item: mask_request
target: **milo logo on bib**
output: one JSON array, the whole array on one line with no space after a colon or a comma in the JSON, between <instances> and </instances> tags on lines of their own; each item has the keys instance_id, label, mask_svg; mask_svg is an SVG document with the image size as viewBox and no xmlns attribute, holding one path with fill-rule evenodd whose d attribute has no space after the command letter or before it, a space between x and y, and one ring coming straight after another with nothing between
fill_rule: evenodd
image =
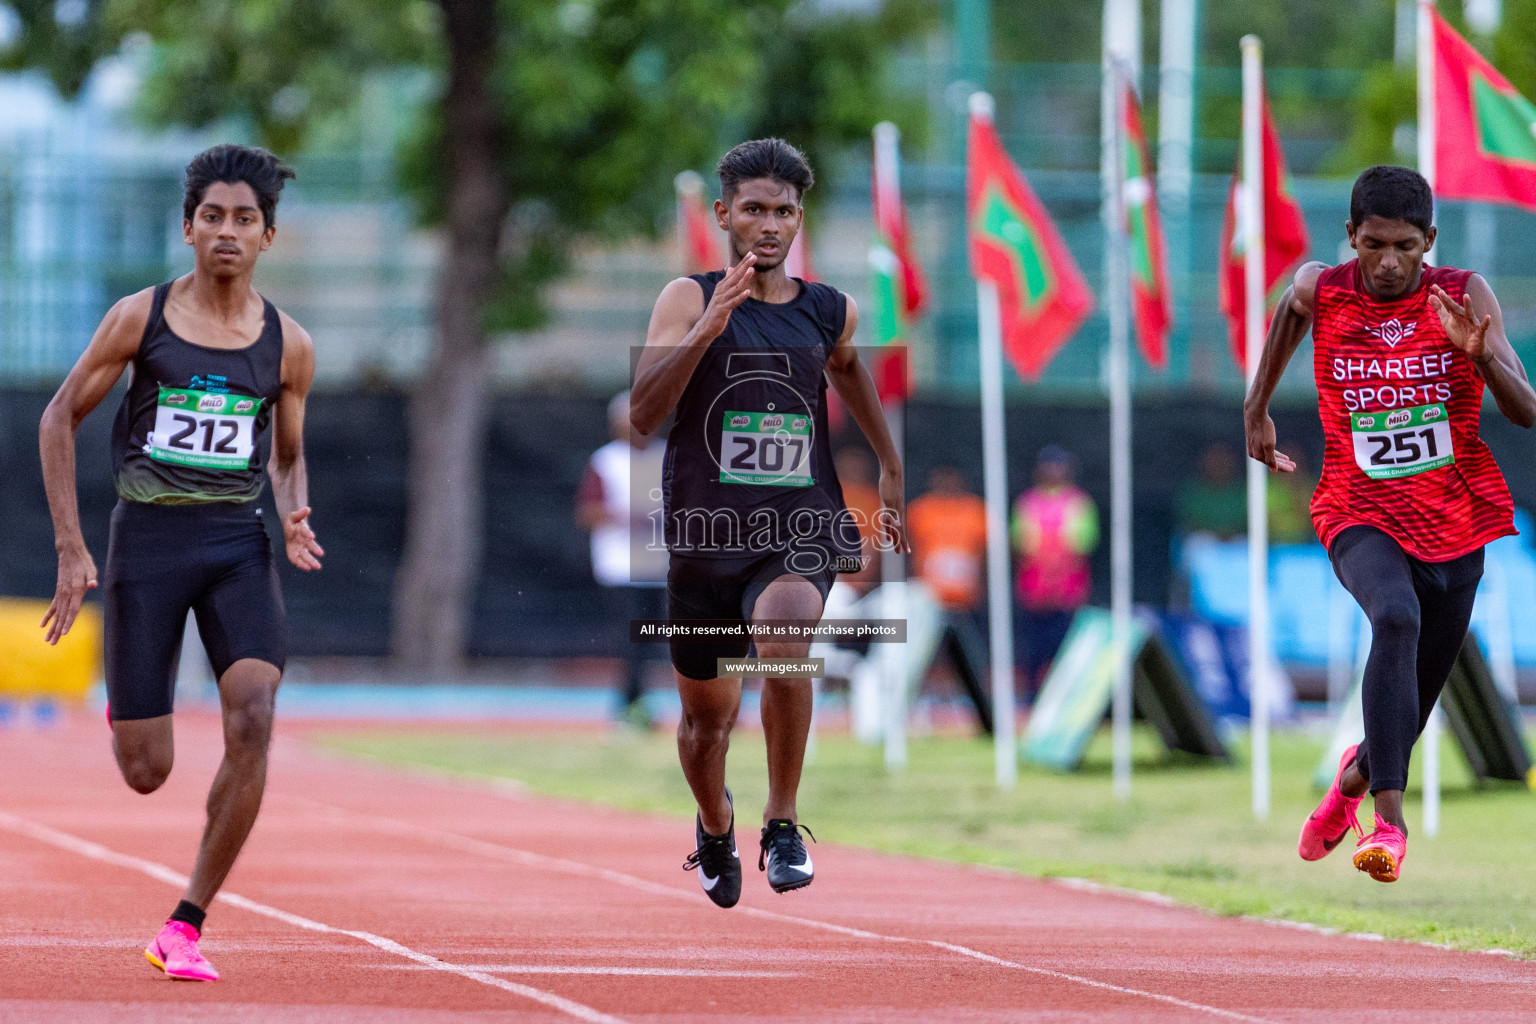
<instances>
[{"instance_id":1,"label":"milo logo on bib","mask_svg":"<svg viewBox=\"0 0 1536 1024\"><path fill-rule=\"evenodd\" d=\"M1370 414L1355 414L1351 416L1353 448L1357 465L1371 479L1396 479L1451 465L1455 458L1448 414L1443 403Z\"/></svg>"},{"instance_id":2,"label":"milo logo on bib","mask_svg":"<svg viewBox=\"0 0 1536 1024\"><path fill-rule=\"evenodd\" d=\"M808 417L769 412L760 413L728 411L723 416L720 452L720 483L766 486L806 487L813 483L810 471L811 424Z\"/></svg>"},{"instance_id":3,"label":"milo logo on bib","mask_svg":"<svg viewBox=\"0 0 1536 1024\"><path fill-rule=\"evenodd\" d=\"M148 435L144 450L152 459L177 465L219 470L248 470L255 451L256 432L255 425L263 400L190 389L163 388L159 390L154 428Z\"/></svg>"}]
</instances>

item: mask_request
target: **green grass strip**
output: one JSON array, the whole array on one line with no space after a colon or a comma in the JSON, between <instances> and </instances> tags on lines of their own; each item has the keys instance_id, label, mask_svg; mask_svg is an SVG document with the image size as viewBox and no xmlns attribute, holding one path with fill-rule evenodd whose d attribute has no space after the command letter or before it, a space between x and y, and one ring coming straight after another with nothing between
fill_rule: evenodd
<instances>
[{"instance_id":1,"label":"green grass strip","mask_svg":"<svg viewBox=\"0 0 1536 1024\"><path fill-rule=\"evenodd\" d=\"M803 780L798 810L820 839L887 852L1006 868L1037 876L1074 877L1151 892L1223 915L1250 915L1472 949L1498 948L1536 959L1536 793L1512 784L1476 788L1453 742L1444 744L1442 830L1434 840L1421 836L1417 751L1407 802L1409 853L1401 882L1383 885L1352 869L1348 842L1323 863L1304 864L1295 852L1298 827L1319 799L1308 781L1323 748L1319 739L1281 732L1273 736L1273 812L1265 823L1253 820L1247 770L1165 757L1149 734L1137 733L1134 796L1123 804L1111 797L1108 732L1099 734L1081 771L1063 775L1023 766L1016 790L1003 794L992 785L992 750L985 739L913 737L906 771L887 774L880 750L824 733ZM328 749L393 765L516 779L537 793L677 816L679 856L690 846L693 808L670 734L459 730L409 726L332 732L316 737ZM750 732L735 736L728 770L740 815L739 841L747 844L766 791L763 737ZM1361 811L1369 829L1370 801Z\"/></svg>"}]
</instances>

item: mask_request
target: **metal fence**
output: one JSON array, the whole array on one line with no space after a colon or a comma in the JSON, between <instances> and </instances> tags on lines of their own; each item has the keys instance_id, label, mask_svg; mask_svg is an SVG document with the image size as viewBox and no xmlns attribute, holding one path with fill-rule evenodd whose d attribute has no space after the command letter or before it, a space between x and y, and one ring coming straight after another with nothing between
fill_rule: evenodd
<instances>
[{"instance_id":1,"label":"metal fence","mask_svg":"<svg viewBox=\"0 0 1536 1024\"><path fill-rule=\"evenodd\" d=\"M95 147L14 142L0 147L0 382L53 380L67 370L113 299L189 267L180 227L179 169L205 139L135 144L133 130L118 124L109 142ZM321 382L343 387L360 380L408 381L420 368L429 340L437 239L413 226L410 207L391 185L391 169L377 153L300 157L299 178L284 196L277 244L258 271L258 287L304 323L316 338ZM934 304L912 337L917 386L939 395L968 396L976 386L974 287L965 265L963 227L963 91L947 61L898 60L895 80L928 101L930 126L926 146L909 146L904 181L922 260L934 285ZM629 346L642 340L652 298L677 268L662 223L656 240L583 245L572 275L551 292L552 322L539 332L505 338L496 366L506 385L605 388L624 381ZM1100 283L1103 240L1099 219L1098 67L1087 64L996 67L991 77L1003 138L1052 214L1092 285ZM1166 217L1177 303L1170 369L1160 375L1138 364L1134 378L1139 394L1191 390L1233 395L1242 387L1216 301L1217 250L1236 139L1196 135L1189 219ZM1272 69L1268 82L1317 260L1339 261L1350 180L1320 176L1344 143L1361 73ZM1536 252L1527 242L1536 221L1519 211L1450 203L1440 209L1442 260L1482 271L1500 295L1511 334L1523 356L1536 356ZM818 271L861 302L868 298L869 205L867 155L856 148L824 173L824 196L810 225ZM1101 311L1070 341L1038 385L1013 387L1039 400L1082 400L1099 394L1107 328ZM1205 68L1195 77L1203 129L1236 131L1237 69ZM1312 388L1301 367L1287 382L1289 399L1305 402ZM1156 93L1155 70L1143 77L1148 97Z\"/></svg>"}]
</instances>

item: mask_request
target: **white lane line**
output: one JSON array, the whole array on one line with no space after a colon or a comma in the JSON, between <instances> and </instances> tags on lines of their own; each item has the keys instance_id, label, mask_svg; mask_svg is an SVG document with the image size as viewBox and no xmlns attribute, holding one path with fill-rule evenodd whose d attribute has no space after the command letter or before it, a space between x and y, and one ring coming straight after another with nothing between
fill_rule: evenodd
<instances>
[{"instance_id":1,"label":"white lane line","mask_svg":"<svg viewBox=\"0 0 1536 1024\"><path fill-rule=\"evenodd\" d=\"M793 972L773 971L627 967L512 964L477 964L465 966L469 969L487 973L657 977L712 978L785 978L798 976ZM411 971L428 969L409 964L376 964L372 969L396 971Z\"/></svg>"},{"instance_id":2,"label":"white lane line","mask_svg":"<svg viewBox=\"0 0 1536 1024\"><path fill-rule=\"evenodd\" d=\"M350 817L374 823L375 827L402 836L425 840L447 848L586 879L598 878L627 888L697 904L699 892L655 882L613 870L528 851L365 812L359 812L303 797L289 797L291 801L310 805L341 817ZM1081 976L1006 960L965 946L937 940L888 935L842 925L750 907L737 906L736 912L763 919L790 923L870 941L921 945L947 951L984 963L1126 995L1139 997L1250 1024L1276 1024L1268 1019L1182 999L1170 995L1122 986Z\"/></svg>"},{"instance_id":3,"label":"white lane line","mask_svg":"<svg viewBox=\"0 0 1536 1024\"><path fill-rule=\"evenodd\" d=\"M386 937L363 931L335 927L275 908L230 892L222 892L216 897L227 903L308 931L349 936L406 959L426 969L454 974L525 998L550 1007L589 1024L627 1024L623 1020L561 996L494 976L472 968L447 962L417 951ZM118 852L100 844L0 811L0 827L21 835L94 860L142 873L180 889L188 886L189 878L164 865Z\"/></svg>"}]
</instances>

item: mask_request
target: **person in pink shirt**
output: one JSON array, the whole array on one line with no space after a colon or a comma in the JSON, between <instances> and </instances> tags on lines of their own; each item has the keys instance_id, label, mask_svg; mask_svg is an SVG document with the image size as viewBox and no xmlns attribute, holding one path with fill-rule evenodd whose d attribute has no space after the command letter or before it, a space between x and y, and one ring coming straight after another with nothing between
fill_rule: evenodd
<instances>
[{"instance_id":1,"label":"person in pink shirt","mask_svg":"<svg viewBox=\"0 0 1536 1024\"><path fill-rule=\"evenodd\" d=\"M1075 483L1075 459L1068 451L1053 445L1042 449L1037 458L1034 486L1019 496L1014 505L1012 520L1013 545L1018 558L1016 594L1019 604L1020 667L1024 672L1026 690L1033 695L1066 635L1076 611L1088 601L1092 584L1089 557L1099 542L1098 512L1092 498Z\"/></svg>"}]
</instances>

